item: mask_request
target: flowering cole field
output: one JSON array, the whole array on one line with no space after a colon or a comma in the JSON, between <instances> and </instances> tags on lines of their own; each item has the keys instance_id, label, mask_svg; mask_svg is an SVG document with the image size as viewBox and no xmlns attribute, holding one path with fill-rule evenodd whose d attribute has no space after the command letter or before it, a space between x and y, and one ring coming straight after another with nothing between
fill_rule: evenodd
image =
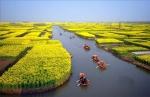
<instances>
[{"instance_id":1,"label":"flowering cole field","mask_svg":"<svg viewBox=\"0 0 150 97\"><path fill-rule=\"evenodd\" d=\"M95 36L100 37L113 38L127 38L127 36L123 35L116 34L107 32L103 33L100 33Z\"/></svg>"},{"instance_id":2,"label":"flowering cole field","mask_svg":"<svg viewBox=\"0 0 150 97\"><path fill-rule=\"evenodd\" d=\"M96 42L99 44L107 44L118 43L122 43L124 42L117 39L109 38L98 38L100 39L96 39Z\"/></svg>"},{"instance_id":3,"label":"flowering cole field","mask_svg":"<svg viewBox=\"0 0 150 97\"><path fill-rule=\"evenodd\" d=\"M83 31L87 30L85 31L90 30L96 30L94 31L99 30L105 30L109 31L112 30L116 30L121 29L119 30L124 30L130 33L132 31L137 31L135 32L145 30L150 30L150 25L147 23L119 23L115 22L117 23L105 22L101 23L103 22L66 22L64 23L55 23L55 25L59 25L63 27L65 29L67 29L71 31L81 31L85 30Z\"/></svg>"},{"instance_id":4,"label":"flowering cole field","mask_svg":"<svg viewBox=\"0 0 150 97\"><path fill-rule=\"evenodd\" d=\"M0 37L1 37L11 32L8 31L6 31L4 30L3 32L3 30L1 31L0 32Z\"/></svg>"},{"instance_id":5,"label":"flowering cole field","mask_svg":"<svg viewBox=\"0 0 150 97\"><path fill-rule=\"evenodd\" d=\"M9 68L9 70L5 72L4 73L0 78L0 88L3 89L12 89L23 88L21 89L28 88L37 88L48 87L53 88L58 86L62 84L67 80L70 75L71 71L71 59L70 55L61 45L59 46L57 45L56 47L53 43L53 45L39 45L35 46L29 51L27 55L19 60L13 67Z\"/></svg>"},{"instance_id":6,"label":"flowering cole field","mask_svg":"<svg viewBox=\"0 0 150 97\"><path fill-rule=\"evenodd\" d=\"M42 37L45 37L52 38L52 33L46 32L45 33Z\"/></svg>"},{"instance_id":7,"label":"flowering cole field","mask_svg":"<svg viewBox=\"0 0 150 97\"><path fill-rule=\"evenodd\" d=\"M32 32L31 31L26 35L23 37L34 37L32 38L36 37L35 38L39 36L42 31L38 31Z\"/></svg>"},{"instance_id":8,"label":"flowering cole field","mask_svg":"<svg viewBox=\"0 0 150 97\"><path fill-rule=\"evenodd\" d=\"M145 64L150 65L150 55L135 55L135 57L134 58L139 61Z\"/></svg>"},{"instance_id":9,"label":"flowering cole field","mask_svg":"<svg viewBox=\"0 0 150 97\"><path fill-rule=\"evenodd\" d=\"M28 30L24 30L19 29L15 30L9 32L13 32L12 33L4 35L2 36L5 37L15 37L26 32Z\"/></svg>"},{"instance_id":10,"label":"flowering cole field","mask_svg":"<svg viewBox=\"0 0 150 97\"><path fill-rule=\"evenodd\" d=\"M149 40L135 39L125 39L124 41L127 43L139 46L145 47L150 49L150 41Z\"/></svg>"},{"instance_id":11,"label":"flowering cole field","mask_svg":"<svg viewBox=\"0 0 150 97\"><path fill-rule=\"evenodd\" d=\"M120 54L122 55L127 54L130 52L135 51L144 51L149 49L143 47L133 46L127 45L129 46L125 46L113 47L112 49L115 53Z\"/></svg>"},{"instance_id":12,"label":"flowering cole field","mask_svg":"<svg viewBox=\"0 0 150 97\"><path fill-rule=\"evenodd\" d=\"M19 37L17 38L9 38L2 40L0 40L0 45L29 45L27 46L31 45L30 46L38 44L52 44L61 45L60 41L56 40L50 40L46 37L41 37L33 38L29 37L31 38L27 37L29 38L22 37L24 38L20 37L22 38Z\"/></svg>"},{"instance_id":13,"label":"flowering cole field","mask_svg":"<svg viewBox=\"0 0 150 97\"><path fill-rule=\"evenodd\" d=\"M27 47L27 45L3 45L5 46L0 46L0 59L15 59L20 56L19 55L19 54L24 51Z\"/></svg>"},{"instance_id":14,"label":"flowering cole field","mask_svg":"<svg viewBox=\"0 0 150 97\"><path fill-rule=\"evenodd\" d=\"M70 23L72 22L68 23L70 22L66 23L68 22L64 23L56 23L61 26L65 29L72 31L86 31L84 30L88 31L93 30L105 29L110 25L107 25L104 23L105 24L101 23L82 23L84 22L80 23L82 22L78 23L72 23L74 22Z\"/></svg>"},{"instance_id":15,"label":"flowering cole field","mask_svg":"<svg viewBox=\"0 0 150 97\"><path fill-rule=\"evenodd\" d=\"M19 88L22 94L24 90L29 89L33 91L38 92L37 88L38 89L43 89L43 91L48 88L50 89L59 86L65 82L69 77L71 72L71 57L69 53L64 49L60 41L58 40L49 40L52 36L52 27L51 23L0 23L0 38L3 40L0 40L0 59L5 59L7 60L12 59L17 60L12 67L9 67L7 71L4 72L0 78L0 92L7 93L10 91L15 94ZM1 38L6 38L4 39Z\"/></svg>"},{"instance_id":16,"label":"flowering cole field","mask_svg":"<svg viewBox=\"0 0 150 97\"><path fill-rule=\"evenodd\" d=\"M31 41L27 39L23 39L13 38L7 38L9 39L0 40L0 45L20 45L29 44L30 42Z\"/></svg>"},{"instance_id":17,"label":"flowering cole field","mask_svg":"<svg viewBox=\"0 0 150 97\"><path fill-rule=\"evenodd\" d=\"M0 33L1 31L0 36L0 38L5 38L20 37L31 37L33 38L40 37L40 34L43 32L47 32L51 33L52 29L52 27L51 23L0 23L1 27L0 25ZM51 37L51 34L48 35L48 34L44 37Z\"/></svg>"},{"instance_id":18,"label":"flowering cole field","mask_svg":"<svg viewBox=\"0 0 150 97\"><path fill-rule=\"evenodd\" d=\"M91 39L95 38L95 35L91 34L87 32L75 32L77 35L85 38Z\"/></svg>"},{"instance_id":19,"label":"flowering cole field","mask_svg":"<svg viewBox=\"0 0 150 97\"><path fill-rule=\"evenodd\" d=\"M126 22L122 23L113 22L115 23L107 22L102 23L96 22L97 23L91 22L84 23L80 22L78 23L76 22L67 22L63 23L55 23L60 26L67 30L72 31L76 34L84 38L88 38L87 39L92 35L95 37L91 38L94 39L99 46L107 50L108 49L118 55L120 56L118 57L122 57L122 55L126 58L132 59L134 60L133 56L129 53L132 51L142 51L146 50L146 51L150 49L150 24L148 23L130 23ZM145 61L144 64L146 64ZM88 34L92 34L90 35ZM142 60L141 62L143 62ZM139 64L138 62L137 64ZM85 33L82 33L83 32ZM129 46L126 46L127 45ZM133 45L135 46L132 46ZM120 46L122 47L119 47Z\"/></svg>"}]
</instances>

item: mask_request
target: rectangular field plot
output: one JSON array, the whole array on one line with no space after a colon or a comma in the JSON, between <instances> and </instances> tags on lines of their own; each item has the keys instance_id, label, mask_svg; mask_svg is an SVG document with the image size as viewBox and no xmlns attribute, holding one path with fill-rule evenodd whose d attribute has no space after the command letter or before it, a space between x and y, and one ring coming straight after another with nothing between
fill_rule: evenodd
<instances>
[{"instance_id":1,"label":"rectangular field plot","mask_svg":"<svg viewBox=\"0 0 150 97\"><path fill-rule=\"evenodd\" d=\"M145 54L147 55L135 55L135 57L134 58L138 61L145 64L150 65L150 54Z\"/></svg>"},{"instance_id":2,"label":"rectangular field plot","mask_svg":"<svg viewBox=\"0 0 150 97\"><path fill-rule=\"evenodd\" d=\"M24 45L3 45L5 46L0 46L0 59L17 59L15 58L19 57L19 55L28 47Z\"/></svg>"},{"instance_id":3,"label":"rectangular field plot","mask_svg":"<svg viewBox=\"0 0 150 97\"><path fill-rule=\"evenodd\" d=\"M99 44L113 44L122 43L124 42L117 39L111 38L98 38L100 39L96 39L96 42Z\"/></svg>"}]
</instances>

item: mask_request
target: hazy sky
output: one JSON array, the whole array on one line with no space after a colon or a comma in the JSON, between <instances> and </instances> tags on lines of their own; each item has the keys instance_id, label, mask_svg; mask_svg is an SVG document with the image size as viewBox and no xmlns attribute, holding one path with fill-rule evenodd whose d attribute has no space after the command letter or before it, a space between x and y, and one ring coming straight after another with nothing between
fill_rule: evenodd
<instances>
[{"instance_id":1,"label":"hazy sky","mask_svg":"<svg viewBox=\"0 0 150 97\"><path fill-rule=\"evenodd\" d=\"M150 21L150 0L0 0L0 21Z\"/></svg>"}]
</instances>

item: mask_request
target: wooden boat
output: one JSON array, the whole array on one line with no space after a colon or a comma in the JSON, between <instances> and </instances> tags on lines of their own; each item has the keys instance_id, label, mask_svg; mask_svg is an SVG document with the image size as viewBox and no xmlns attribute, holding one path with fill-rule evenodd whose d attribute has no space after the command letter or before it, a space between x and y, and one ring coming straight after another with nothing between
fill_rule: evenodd
<instances>
[{"instance_id":1,"label":"wooden boat","mask_svg":"<svg viewBox=\"0 0 150 97\"><path fill-rule=\"evenodd\" d=\"M88 51L89 49L90 51L90 46L89 46L85 44L84 44L83 48Z\"/></svg>"},{"instance_id":2,"label":"wooden boat","mask_svg":"<svg viewBox=\"0 0 150 97\"><path fill-rule=\"evenodd\" d=\"M84 73L80 73L79 75L80 79L77 81L75 81L79 84L76 86L88 86L89 85L89 81L86 77L86 74ZM85 79L84 81L83 79L84 77ZM84 83L82 82L85 81ZM82 76L82 80L81 79Z\"/></svg>"},{"instance_id":3,"label":"wooden boat","mask_svg":"<svg viewBox=\"0 0 150 97\"><path fill-rule=\"evenodd\" d=\"M107 66L105 62L103 61L99 61L98 63L97 61L97 66L98 64L97 69L99 67L101 69L106 69Z\"/></svg>"},{"instance_id":4,"label":"wooden boat","mask_svg":"<svg viewBox=\"0 0 150 97\"><path fill-rule=\"evenodd\" d=\"M96 63L100 61L100 59L97 55L93 55L92 58L92 60Z\"/></svg>"},{"instance_id":5,"label":"wooden boat","mask_svg":"<svg viewBox=\"0 0 150 97\"><path fill-rule=\"evenodd\" d=\"M77 81L78 83L77 87L78 86L89 86L89 80L87 80L87 82L83 84L83 82L82 84L80 80Z\"/></svg>"}]
</instances>

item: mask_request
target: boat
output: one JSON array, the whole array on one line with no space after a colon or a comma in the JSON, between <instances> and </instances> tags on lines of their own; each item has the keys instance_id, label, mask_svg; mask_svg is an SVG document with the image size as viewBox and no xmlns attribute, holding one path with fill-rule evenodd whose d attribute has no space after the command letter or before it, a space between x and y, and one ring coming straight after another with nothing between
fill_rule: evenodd
<instances>
[{"instance_id":1,"label":"boat","mask_svg":"<svg viewBox=\"0 0 150 97\"><path fill-rule=\"evenodd\" d=\"M88 86L89 85L89 81L86 77L85 73L80 73L79 76L80 77L78 81L77 80L78 85L76 86Z\"/></svg>"},{"instance_id":2,"label":"boat","mask_svg":"<svg viewBox=\"0 0 150 97\"><path fill-rule=\"evenodd\" d=\"M100 61L100 57L99 59L98 55L92 55L92 60L96 63Z\"/></svg>"},{"instance_id":3,"label":"boat","mask_svg":"<svg viewBox=\"0 0 150 97\"><path fill-rule=\"evenodd\" d=\"M89 47L86 43L85 45L84 43L83 48L88 51L89 49L90 51L90 45Z\"/></svg>"},{"instance_id":4,"label":"boat","mask_svg":"<svg viewBox=\"0 0 150 97\"><path fill-rule=\"evenodd\" d=\"M99 67L101 69L106 69L107 66L105 62L101 60L102 61L97 62L97 66L98 64L97 69Z\"/></svg>"}]
</instances>

